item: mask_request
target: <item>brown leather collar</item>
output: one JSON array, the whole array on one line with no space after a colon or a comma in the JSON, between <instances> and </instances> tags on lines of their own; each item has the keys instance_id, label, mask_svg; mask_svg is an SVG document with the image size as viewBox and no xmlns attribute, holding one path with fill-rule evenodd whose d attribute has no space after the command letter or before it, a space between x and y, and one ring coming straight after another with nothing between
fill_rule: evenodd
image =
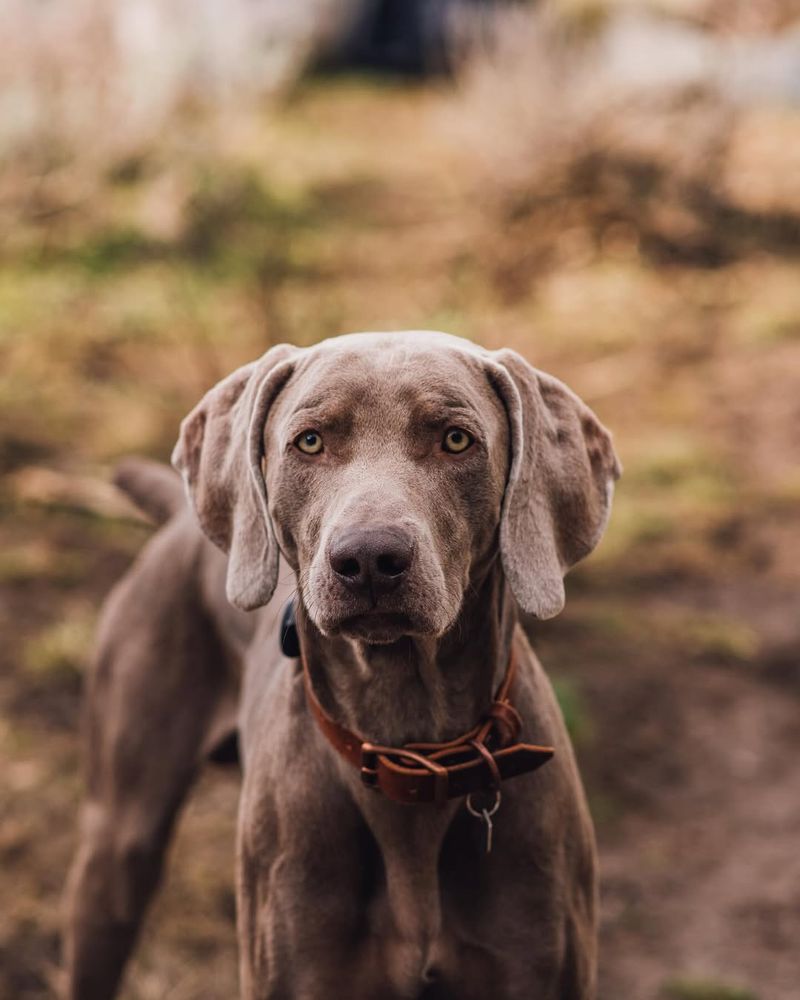
<instances>
[{"instance_id":1,"label":"brown leather collar","mask_svg":"<svg viewBox=\"0 0 800 1000\"><path fill-rule=\"evenodd\" d=\"M321 731L332 746L344 759L359 770L364 784L383 793L388 799L405 804L432 802L439 803L476 792L498 790L501 781L535 770L550 759L555 751L552 747L517 742L522 724L519 714L510 702L509 694L516 672L516 658L512 649L506 674L489 709L475 727L456 739L441 743L408 743L401 747L377 745L364 740L332 719L321 706L313 690L306 661L302 658L306 694L309 706Z\"/></svg>"}]
</instances>

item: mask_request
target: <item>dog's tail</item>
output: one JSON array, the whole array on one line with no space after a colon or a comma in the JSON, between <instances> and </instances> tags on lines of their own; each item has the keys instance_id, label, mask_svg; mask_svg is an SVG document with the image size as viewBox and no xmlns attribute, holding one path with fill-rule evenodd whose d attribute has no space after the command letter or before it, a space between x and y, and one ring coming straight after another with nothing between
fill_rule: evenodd
<instances>
[{"instance_id":1,"label":"dog's tail","mask_svg":"<svg viewBox=\"0 0 800 1000\"><path fill-rule=\"evenodd\" d=\"M165 523L186 507L186 498L180 477L167 465L144 458L132 457L123 460L116 466L113 483L133 501L136 506L159 526Z\"/></svg>"}]
</instances>

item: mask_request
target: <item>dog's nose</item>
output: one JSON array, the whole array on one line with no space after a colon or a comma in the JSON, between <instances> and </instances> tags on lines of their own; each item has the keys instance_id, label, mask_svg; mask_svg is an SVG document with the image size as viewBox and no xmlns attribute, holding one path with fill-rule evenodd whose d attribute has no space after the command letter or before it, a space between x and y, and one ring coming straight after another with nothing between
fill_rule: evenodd
<instances>
[{"instance_id":1,"label":"dog's nose","mask_svg":"<svg viewBox=\"0 0 800 1000\"><path fill-rule=\"evenodd\" d=\"M335 535L329 547L329 562L338 579L349 589L356 593L370 593L374 596L390 592L398 587L406 577L412 563L414 547L413 541L405 531L397 527L380 526L369 528L348 528Z\"/></svg>"}]
</instances>

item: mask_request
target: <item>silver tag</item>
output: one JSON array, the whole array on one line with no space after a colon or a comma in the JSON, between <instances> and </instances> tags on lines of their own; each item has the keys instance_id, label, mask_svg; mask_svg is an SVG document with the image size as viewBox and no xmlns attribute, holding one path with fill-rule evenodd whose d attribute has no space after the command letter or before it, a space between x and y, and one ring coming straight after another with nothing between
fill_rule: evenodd
<instances>
[{"instance_id":1,"label":"silver tag","mask_svg":"<svg viewBox=\"0 0 800 1000\"><path fill-rule=\"evenodd\" d=\"M473 803L471 794L466 797L466 807L470 814L476 818L482 821L485 827L485 854L491 853L493 840L493 825L492 818L496 813L499 808L501 800L501 794L498 789L495 794L495 800L490 808L477 809Z\"/></svg>"}]
</instances>

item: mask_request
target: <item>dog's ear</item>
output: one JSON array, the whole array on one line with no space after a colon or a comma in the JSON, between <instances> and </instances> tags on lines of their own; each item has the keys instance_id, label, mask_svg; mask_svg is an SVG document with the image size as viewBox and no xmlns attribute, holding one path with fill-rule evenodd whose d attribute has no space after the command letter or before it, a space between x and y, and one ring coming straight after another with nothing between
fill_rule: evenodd
<instances>
[{"instance_id":1,"label":"dog's ear","mask_svg":"<svg viewBox=\"0 0 800 1000\"><path fill-rule=\"evenodd\" d=\"M268 603L277 582L279 552L268 510L266 490L262 467L264 425L272 402L291 375L298 349L288 345L278 345L270 350L259 360L237 370L212 388L181 424L179 440L172 454L172 464L182 475L188 495L202 529L209 539L229 555L226 589L228 600L239 609L250 610Z\"/></svg>"},{"instance_id":2,"label":"dog's ear","mask_svg":"<svg viewBox=\"0 0 800 1000\"><path fill-rule=\"evenodd\" d=\"M622 472L608 432L592 412L565 384L533 367L513 350L493 351L490 378L505 405L510 426L510 466L501 516L500 544L503 567L516 600L523 610L542 620L560 613L565 601L563 577L567 570L590 552L600 540L609 515L614 482Z\"/></svg>"}]
</instances>

